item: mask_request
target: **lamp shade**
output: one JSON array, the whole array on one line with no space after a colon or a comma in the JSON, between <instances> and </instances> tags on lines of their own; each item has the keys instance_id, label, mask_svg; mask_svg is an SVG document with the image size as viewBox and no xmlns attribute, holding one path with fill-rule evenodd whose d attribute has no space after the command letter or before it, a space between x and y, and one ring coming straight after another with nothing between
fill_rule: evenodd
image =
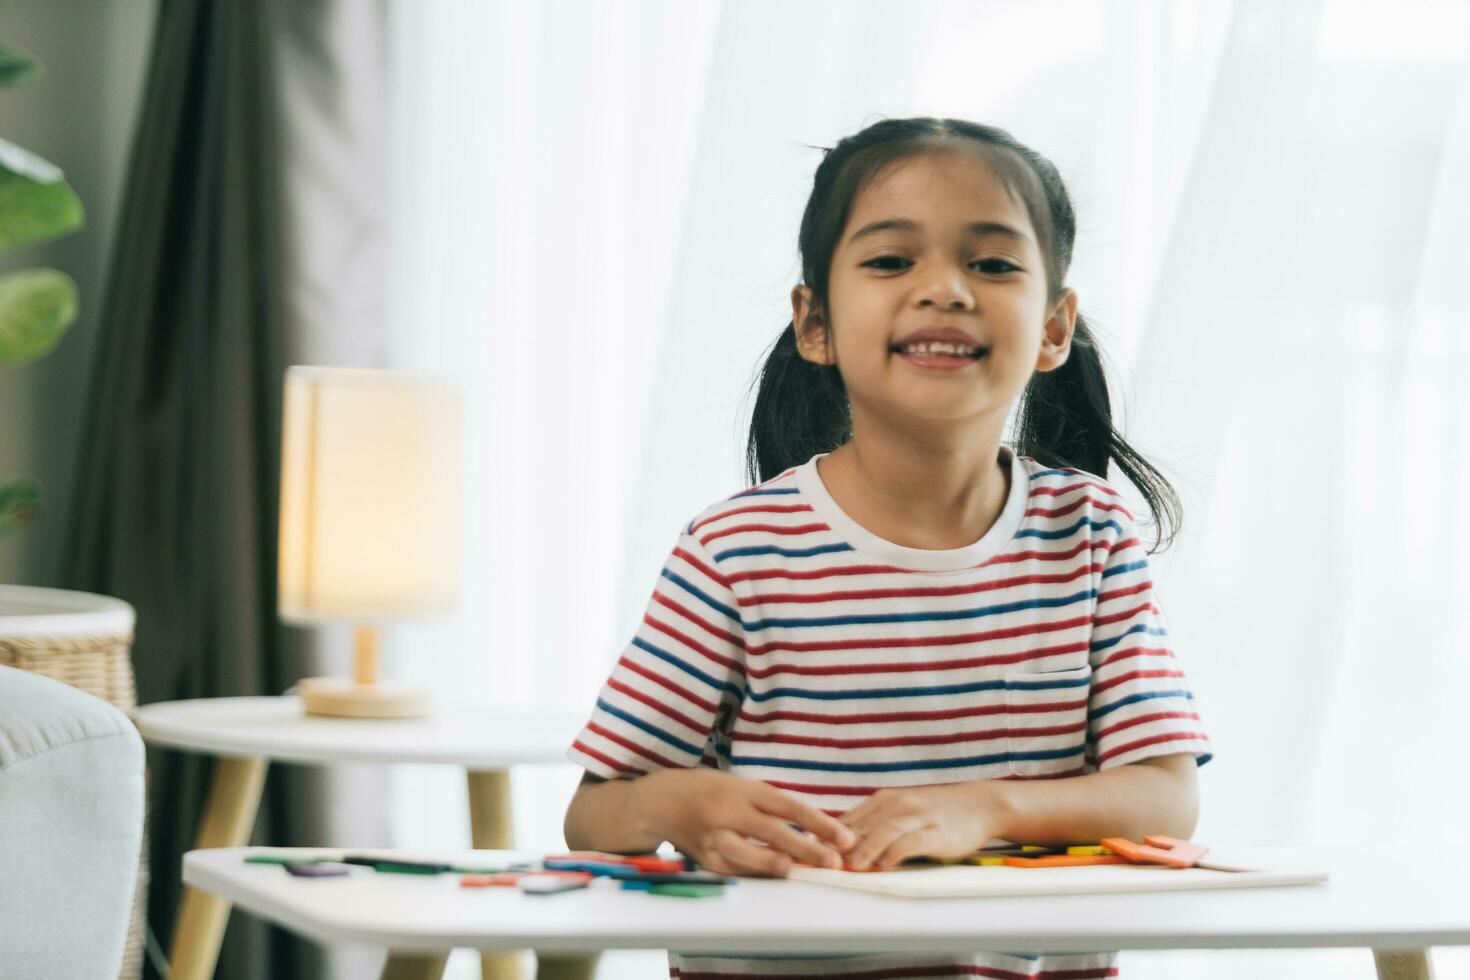
<instances>
[{"instance_id":1,"label":"lamp shade","mask_svg":"<svg viewBox=\"0 0 1470 980\"><path fill-rule=\"evenodd\" d=\"M279 556L279 613L286 622L305 623L345 620L368 623L427 617L452 609L457 585L459 494L459 403L457 391L447 382L402 372L295 366L287 370L284 399Z\"/></svg>"}]
</instances>

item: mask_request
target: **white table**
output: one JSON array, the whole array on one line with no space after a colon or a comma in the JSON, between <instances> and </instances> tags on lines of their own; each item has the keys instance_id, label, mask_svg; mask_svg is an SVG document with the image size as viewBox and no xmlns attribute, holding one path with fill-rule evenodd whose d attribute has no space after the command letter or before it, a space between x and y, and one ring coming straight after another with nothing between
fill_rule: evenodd
<instances>
[{"instance_id":1,"label":"white table","mask_svg":"<svg viewBox=\"0 0 1470 980\"><path fill-rule=\"evenodd\" d=\"M318 942L350 942L388 947L390 954L384 978L439 978L448 951L459 946L498 951L526 947L569 953L622 948L656 948L715 953L963 952L969 950L1079 952L1118 949L1357 947L1374 949L1380 978L1420 975L1428 945L1470 945L1470 905L1464 899L1470 854L1448 850L1430 865L1396 847L1376 846L1352 850L1264 847L1228 849L1232 858L1280 867L1313 867L1330 871L1327 883L1263 888L973 899L903 899L788 880L743 879L720 897L691 900L598 888L547 896L525 896L511 888L462 889L455 874L430 877L381 874L363 868L344 878L300 879L275 866L243 863L245 854L281 849L241 848L189 852L184 861L184 881ZM519 855L510 853L441 852L419 856L469 860Z\"/></svg>"},{"instance_id":2,"label":"white table","mask_svg":"<svg viewBox=\"0 0 1470 980\"><path fill-rule=\"evenodd\" d=\"M249 842L269 761L322 765L347 762L443 764L466 768L473 844L477 848L512 847L508 767L515 765L566 762L565 750L586 719L579 715L439 704L427 719L372 720L305 716L298 697L240 697L153 703L137 708L132 716L148 744L217 756L212 786L195 845L200 848L233 847ZM213 974L229 911L228 897L186 887L169 955L173 980L206 980ZM594 964L584 958L566 959L538 955L540 976L590 977ZM491 953L481 957L485 980L512 980L518 973L514 955Z\"/></svg>"}]
</instances>

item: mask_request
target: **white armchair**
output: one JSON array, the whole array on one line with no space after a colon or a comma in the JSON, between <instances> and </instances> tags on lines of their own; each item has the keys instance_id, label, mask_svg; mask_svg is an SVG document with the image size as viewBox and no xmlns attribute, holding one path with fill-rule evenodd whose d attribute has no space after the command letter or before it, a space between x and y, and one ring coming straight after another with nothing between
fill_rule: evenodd
<instances>
[{"instance_id":1,"label":"white armchair","mask_svg":"<svg viewBox=\"0 0 1470 980\"><path fill-rule=\"evenodd\" d=\"M0 666L0 883L0 977L94 980L117 976L123 956L137 872L144 815L144 745L135 727L120 709L69 685L29 671Z\"/></svg>"}]
</instances>

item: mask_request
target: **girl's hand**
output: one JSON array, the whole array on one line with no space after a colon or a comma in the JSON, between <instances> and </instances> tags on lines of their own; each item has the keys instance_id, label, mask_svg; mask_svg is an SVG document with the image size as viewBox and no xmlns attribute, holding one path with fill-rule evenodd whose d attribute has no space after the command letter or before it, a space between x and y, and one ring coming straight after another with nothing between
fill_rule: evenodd
<instances>
[{"instance_id":1,"label":"girl's hand","mask_svg":"<svg viewBox=\"0 0 1470 980\"><path fill-rule=\"evenodd\" d=\"M855 870L892 868L908 857L957 858L973 853L998 833L999 816L994 797L981 782L967 782L933 786L879 790L837 819L857 833L859 843L847 853L847 865Z\"/></svg>"},{"instance_id":2,"label":"girl's hand","mask_svg":"<svg viewBox=\"0 0 1470 980\"><path fill-rule=\"evenodd\" d=\"M638 804L659 815L655 825L662 837L706 869L719 874L785 877L795 859L820 867L841 868L841 853L856 842L855 834L834 818L768 784L708 769L662 769L642 778L646 792Z\"/></svg>"}]
</instances>

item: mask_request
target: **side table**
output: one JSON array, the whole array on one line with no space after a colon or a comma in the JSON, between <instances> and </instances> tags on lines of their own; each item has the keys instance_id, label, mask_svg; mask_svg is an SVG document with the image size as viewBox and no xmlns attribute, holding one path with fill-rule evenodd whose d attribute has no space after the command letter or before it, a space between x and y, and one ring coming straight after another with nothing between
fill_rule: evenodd
<instances>
[{"instance_id":1,"label":"side table","mask_svg":"<svg viewBox=\"0 0 1470 980\"><path fill-rule=\"evenodd\" d=\"M316 765L346 762L444 764L466 768L473 847L479 850L512 848L509 766L566 762L565 749L586 719L569 713L511 711L499 708L440 705L431 716L417 719L376 720L306 716L298 696L218 698L152 703L138 708L131 714L147 744L217 756L211 786L195 845L199 849L247 845L256 817L268 764L272 761ZM208 980L213 974L231 905L227 899L187 886L177 919L169 957L173 980ZM543 980L589 980L595 968L596 957L537 954L537 976ZM483 980L518 980L518 964L514 953L482 953Z\"/></svg>"}]
</instances>

